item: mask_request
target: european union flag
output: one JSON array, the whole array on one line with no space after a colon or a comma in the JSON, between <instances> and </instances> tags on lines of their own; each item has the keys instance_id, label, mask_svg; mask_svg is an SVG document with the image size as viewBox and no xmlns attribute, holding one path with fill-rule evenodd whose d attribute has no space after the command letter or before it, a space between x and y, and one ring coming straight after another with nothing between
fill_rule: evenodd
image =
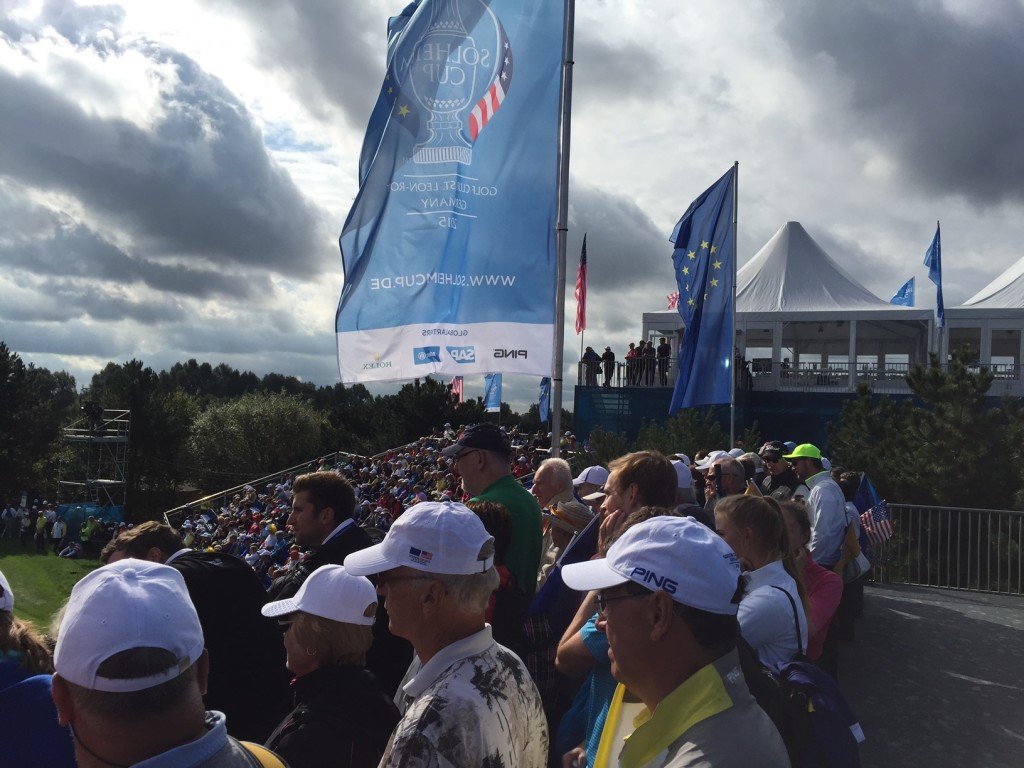
<instances>
[{"instance_id":1,"label":"european union flag","mask_svg":"<svg viewBox=\"0 0 1024 768\"><path fill-rule=\"evenodd\" d=\"M889 303L893 305L908 307L915 307L915 278L911 277L908 281L905 282L891 299Z\"/></svg>"},{"instance_id":2,"label":"european union flag","mask_svg":"<svg viewBox=\"0 0 1024 768\"><path fill-rule=\"evenodd\" d=\"M686 327L679 354L679 370L669 412L674 415L679 409L701 405L729 403L731 399L733 338L733 314L735 299L735 246L733 222L736 170L735 166L691 204L676 226L670 239L676 245L672 257L679 293L678 310Z\"/></svg>"},{"instance_id":3,"label":"european union flag","mask_svg":"<svg viewBox=\"0 0 1024 768\"><path fill-rule=\"evenodd\" d=\"M937 287L937 307L938 327L944 327L944 307L942 291L941 241L939 224L937 223L936 233L930 246L925 255L924 263L929 269L929 278Z\"/></svg>"}]
</instances>

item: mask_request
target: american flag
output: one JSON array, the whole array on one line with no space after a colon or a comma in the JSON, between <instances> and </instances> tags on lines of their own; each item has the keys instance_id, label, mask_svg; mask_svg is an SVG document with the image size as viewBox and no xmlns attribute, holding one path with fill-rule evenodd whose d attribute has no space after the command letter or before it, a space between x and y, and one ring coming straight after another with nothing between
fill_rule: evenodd
<instances>
[{"instance_id":1,"label":"american flag","mask_svg":"<svg viewBox=\"0 0 1024 768\"><path fill-rule=\"evenodd\" d=\"M460 404L464 402L463 376L454 376L450 383L450 389L453 395L457 397L457 400Z\"/></svg>"},{"instance_id":2,"label":"american flag","mask_svg":"<svg viewBox=\"0 0 1024 768\"><path fill-rule=\"evenodd\" d=\"M575 297L577 304L576 320L575 324L576 334L580 334L586 327L587 271L586 238L585 234L582 247L575 288Z\"/></svg>"},{"instance_id":3,"label":"american flag","mask_svg":"<svg viewBox=\"0 0 1024 768\"><path fill-rule=\"evenodd\" d=\"M486 126L489 121L500 108L510 87L514 69L514 62L511 47L504 29L498 22L499 42L502 58L501 65L483 96L474 107L470 114L468 127L471 141L475 141L479 134Z\"/></svg>"},{"instance_id":4,"label":"american flag","mask_svg":"<svg viewBox=\"0 0 1024 768\"><path fill-rule=\"evenodd\" d=\"M667 295L668 309L676 309L678 306L679 297L680 295L678 291L676 291Z\"/></svg>"},{"instance_id":5,"label":"american flag","mask_svg":"<svg viewBox=\"0 0 1024 768\"><path fill-rule=\"evenodd\" d=\"M862 526L871 544L879 545L891 538L893 534L893 529L886 502L883 500L862 514L860 518Z\"/></svg>"}]
</instances>

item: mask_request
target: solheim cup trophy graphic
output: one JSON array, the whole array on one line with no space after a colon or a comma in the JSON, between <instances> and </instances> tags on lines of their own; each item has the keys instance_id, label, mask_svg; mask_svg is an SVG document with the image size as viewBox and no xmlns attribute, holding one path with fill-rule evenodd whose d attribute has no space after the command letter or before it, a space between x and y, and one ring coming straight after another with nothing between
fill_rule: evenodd
<instances>
[{"instance_id":1,"label":"solheim cup trophy graphic","mask_svg":"<svg viewBox=\"0 0 1024 768\"><path fill-rule=\"evenodd\" d=\"M426 30L413 49L408 74L409 84L418 102L430 115L427 125L430 135L424 142L416 145L412 157L414 164L433 164L455 162L469 166L472 161L472 142L501 105L511 80L512 57L507 38L497 18L477 0L442 0L432 7L431 18ZM464 7L470 15L480 18L480 24L474 27L478 37L489 38L478 42L467 30L461 13ZM468 122L462 116L472 107Z\"/></svg>"}]
</instances>

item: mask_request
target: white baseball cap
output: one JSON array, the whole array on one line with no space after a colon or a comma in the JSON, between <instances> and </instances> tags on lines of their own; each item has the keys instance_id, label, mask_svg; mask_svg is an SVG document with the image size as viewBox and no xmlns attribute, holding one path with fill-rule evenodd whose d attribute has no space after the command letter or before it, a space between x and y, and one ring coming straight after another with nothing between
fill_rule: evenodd
<instances>
[{"instance_id":1,"label":"white baseball cap","mask_svg":"<svg viewBox=\"0 0 1024 768\"><path fill-rule=\"evenodd\" d=\"M679 452L672 455L670 458L675 458L683 462L688 466L692 464L690 457L687 454Z\"/></svg>"},{"instance_id":2,"label":"white baseball cap","mask_svg":"<svg viewBox=\"0 0 1024 768\"><path fill-rule=\"evenodd\" d=\"M670 461L677 474L677 489L685 489L692 488L692 474L688 464L680 460Z\"/></svg>"},{"instance_id":3,"label":"white baseball cap","mask_svg":"<svg viewBox=\"0 0 1024 768\"><path fill-rule=\"evenodd\" d=\"M375 588L368 578L349 574L342 565L328 564L317 569L304 581L295 595L291 598L267 603L262 607L262 615L269 617L280 616L299 611L343 623L369 626L373 624L378 600Z\"/></svg>"},{"instance_id":4,"label":"white baseball cap","mask_svg":"<svg viewBox=\"0 0 1024 768\"><path fill-rule=\"evenodd\" d=\"M743 448L735 447L729 450L728 453L732 458L739 458L745 452Z\"/></svg>"},{"instance_id":5,"label":"white baseball cap","mask_svg":"<svg viewBox=\"0 0 1024 768\"><path fill-rule=\"evenodd\" d=\"M699 471L705 471L718 459L725 456L729 456L728 452L720 450L716 450L710 452L705 458L694 465Z\"/></svg>"},{"instance_id":6,"label":"white baseball cap","mask_svg":"<svg viewBox=\"0 0 1024 768\"><path fill-rule=\"evenodd\" d=\"M609 472L605 467L598 465L585 468L573 481L573 486L578 486L585 483L601 486L608 480Z\"/></svg>"},{"instance_id":7,"label":"white baseball cap","mask_svg":"<svg viewBox=\"0 0 1024 768\"><path fill-rule=\"evenodd\" d=\"M428 502L419 503L409 508L394 521L381 543L348 555L343 562L347 572L354 575L370 575L403 566L430 573L450 575L466 575L485 572L493 566L493 547L489 548L490 555L483 556L484 545L493 540L478 517L464 505L450 501Z\"/></svg>"},{"instance_id":8,"label":"white baseball cap","mask_svg":"<svg viewBox=\"0 0 1024 768\"><path fill-rule=\"evenodd\" d=\"M181 574L169 566L138 559L124 559L90 572L74 586L59 631L54 656L54 671L66 680L91 690L111 692L129 692L147 689L176 678L194 664L203 653L204 643L202 628ZM102 663L116 654L133 648L161 648L173 654L177 661L162 672L141 678L117 679L99 676L98 670Z\"/></svg>"},{"instance_id":9,"label":"white baseball cap","mask_svg":"<svg viewBox=\"0 0 1024 768\"><path fill-rule=\"evenodd\" d=\"M14 596L8 581L2 572L0 572L0 611L13 612L14 604Z\"/></svg>"},{"instance_id":10,"label":"white baseball cap","mask_svg":"<svg viewBox=\"0 0 1024 768\"><path fill-rule=\"evenodd\" d=\"M740 594L739 586L741 573L738 558L724 540L705 526L690 518L661 516L652 518L627 529L608 551L606 558L565 565L561 571L562 579L570 588L580 591L604 589L631 581L647 588L666 592L677 602L711 613L733 615L737 613Z\"/></svg>"}]
</instances>

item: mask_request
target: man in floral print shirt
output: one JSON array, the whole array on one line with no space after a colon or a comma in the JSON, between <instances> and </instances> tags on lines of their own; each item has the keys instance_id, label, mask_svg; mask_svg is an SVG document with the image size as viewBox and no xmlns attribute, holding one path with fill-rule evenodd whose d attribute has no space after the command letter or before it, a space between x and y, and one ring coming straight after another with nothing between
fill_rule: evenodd
<instances>
[{"instance_id":1,"label":"man in floral print shirt","mask_svg":"<svg viewBox=\"0 0 1024 768\"><path fill-rule=\"evenodd\" d=\"M345 570L356 575L377 575L378 593L384 598L392 633L409 640L417 653L398 695L404 713L391 738L380 765L384 768L465 768L470 765L491 768L543 768L547 763L548 731L539 693L518 656L494 642L484 616L490 595L499 584L493 564L494 543L477 516L460 503L426 502L413 506L396 520L381 543L347 556Z\"/></svg>"}]
</instances>

